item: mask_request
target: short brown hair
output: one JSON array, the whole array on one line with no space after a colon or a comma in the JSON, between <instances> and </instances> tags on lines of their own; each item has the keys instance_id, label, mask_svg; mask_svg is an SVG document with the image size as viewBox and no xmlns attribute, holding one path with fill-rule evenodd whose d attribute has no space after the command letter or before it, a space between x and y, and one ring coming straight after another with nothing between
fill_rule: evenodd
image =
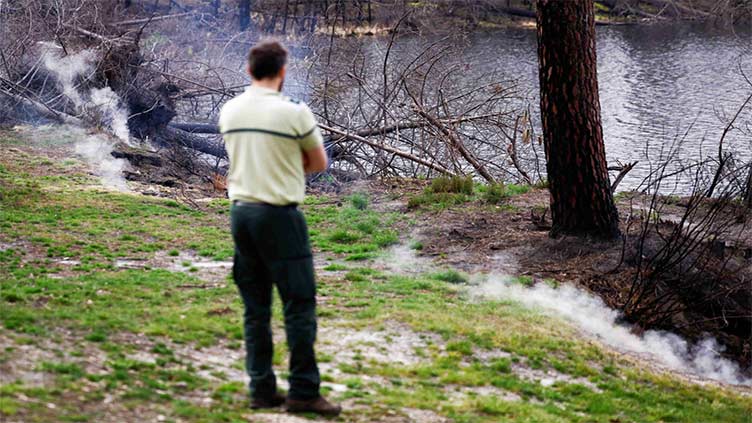
<instances>
[{"instance_id":1,"label":"short brown hair","mask_svg":"<svg viewBox=\"0 0 752 423\"><path fill-rule=\"evenodd\" d=\"M286 63L287 59L287 50L279 41L273 40L266 40L261 41L251 48L248 59L250 73L255 79L260 80L265 78L274 77L278 74Z\"/></svg>"}]
</instances>

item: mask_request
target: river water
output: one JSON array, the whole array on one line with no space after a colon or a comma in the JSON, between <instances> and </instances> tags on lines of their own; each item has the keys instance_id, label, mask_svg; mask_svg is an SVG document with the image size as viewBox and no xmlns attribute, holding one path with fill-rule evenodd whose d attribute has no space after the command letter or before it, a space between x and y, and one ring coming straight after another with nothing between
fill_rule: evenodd
<instances>
[{"instance_id":1,"label":"river water","mask_svg":"<svg viewBox=\"0 0 752 423\"><path fill-rule=\"evenodd\" d=\"M728 121L735 113L752 90L740 70L740 65L752 80L752 32L748 29L716 29L705 25L674 24L648 26L640 25L597 27L597 40L599 90L608 163L634 161L642 161L623 182L623 188L635 188L654 165L660 161L661 152L686 133L686 139L679 150L678 159L691 161L717 152L717 143ZM520 80L534 105L538 105L538 79L535 32L522 30L509 30L473 36L467 57L480 66L497 66ZM738 120L742 130L730 131L725 142L727 149L747 161L752 159L752 107L747 107ZM687 192L689 181L683 180L677 190Z\"/></svg>"},{"instance_id":2,"label":"river water","mask_svg":"<svg viewBox=\"0 0 752 423\"><path fill-rule=\"evenodd\" d=\"M677 23L668 24L608 26L597 27L598 73L604 135L609 163L636 161L641 162L624 180L620 189L636 188L669 147L679 138L685 138L676 158L683 161L692 161L717 153L717 143L725 126L752 90L742 74L740 66L752 80L752 28L719 28L706 25ZM531 107L534 122L540 132L536 35L534 29L516 28L485 32L477 32L454 42L460 45L458 58L467 69L467 82L471 83L481 74L492 73L501 80L516 79L519 83L519 89ZM725 142L728 150L744 161L752 160L752 103L740 116L737 123L740 128L729 132ZM402 51L411 51L396 46L415 46L431 42L431 38L406 36L399 38L392 53L398 62ZM363 37L355 41L362 49L383 52L389 39L376 37ZM687 193L692 184L685 176L676 190ZM381 56L374 53L373 73L379 73Z\"/></svg>"}]
</instances>

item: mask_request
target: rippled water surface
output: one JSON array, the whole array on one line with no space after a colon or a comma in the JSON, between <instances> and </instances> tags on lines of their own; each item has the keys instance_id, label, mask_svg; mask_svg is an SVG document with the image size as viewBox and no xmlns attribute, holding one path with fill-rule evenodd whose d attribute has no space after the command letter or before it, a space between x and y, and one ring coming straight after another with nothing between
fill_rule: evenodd
<instances>
[{"instance_id":1,"label":"rippled water surface","mask_svg":"<svg viewBox=\"0 0 752 423\"><path fill-rule=\"evenodd\" d=\"M662 151L689 131L679 153L681 159L692 160L716 152L716 146L725 126L752 90L740 71L740 66L745 69L748 77L752 79L752 32L745 28L735 30L709 28L704 25L675 25L599 27L597 33L599 86L604 133L609 162L641 160L641 164L624 181L625 187L634 187L649 171L649 165L657 163ZM535 33L531 31L504 31L473 37L467 57L482 66L498 66L511 76L519 77L537 106L538 84ZM742 130L735 130L727 135L726 146L745 160L752 160L752 107L747 107L738 120Z\"/></svg>"}]
</instances>

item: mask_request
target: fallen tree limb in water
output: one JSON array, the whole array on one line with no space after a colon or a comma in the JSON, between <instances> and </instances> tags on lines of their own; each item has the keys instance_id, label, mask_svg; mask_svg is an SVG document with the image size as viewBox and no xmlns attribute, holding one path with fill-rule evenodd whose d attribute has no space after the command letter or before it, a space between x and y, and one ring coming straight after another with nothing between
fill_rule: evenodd
<instances>
[{"instance_id":1,"label":"fallen tree limb in water","mask_svg":"<svg viewBox=\"0 0 752 423\"><path fill-rule=\"evenodd\" d=\"M608 171L609 170L618 170L619 172L617 176L612 184L610 188L612 194L615 193L616 189L625 176L640 162L638 161L625 164L619 167L609 167Z\"/></svg>"}]
</instances>

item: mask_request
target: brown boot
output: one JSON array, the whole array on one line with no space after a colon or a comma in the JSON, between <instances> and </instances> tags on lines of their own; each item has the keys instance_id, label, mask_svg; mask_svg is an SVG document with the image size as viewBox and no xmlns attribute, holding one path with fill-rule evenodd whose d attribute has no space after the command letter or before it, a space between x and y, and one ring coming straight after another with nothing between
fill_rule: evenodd
<instances>
[{"instance_id":1,"label":"brown boot","mask_svg":"<svg viewBox=\"0 0 752 423\"><path fill-rule=\"evenodd\" d=\"M331 403L324 398L320 396L318 398L307 400L296 400L288 398L286 401L286 409L288 412L295 413L312 412L324 416L336 416L340 414L342 410L341 406Z\"/></svg>"},{"instance_id":2,"label":"brown boot","mask_svg":"<svg viewBox=\"0 0 752 423\"><path fill-rule=\"evenodd\" d=\"M272 397L266 398L253 398L250 405L251 409L256 409L273 408L278 407L285 403L286 398L283 394L275 393Z\"/></svg>"}]
</instances>

